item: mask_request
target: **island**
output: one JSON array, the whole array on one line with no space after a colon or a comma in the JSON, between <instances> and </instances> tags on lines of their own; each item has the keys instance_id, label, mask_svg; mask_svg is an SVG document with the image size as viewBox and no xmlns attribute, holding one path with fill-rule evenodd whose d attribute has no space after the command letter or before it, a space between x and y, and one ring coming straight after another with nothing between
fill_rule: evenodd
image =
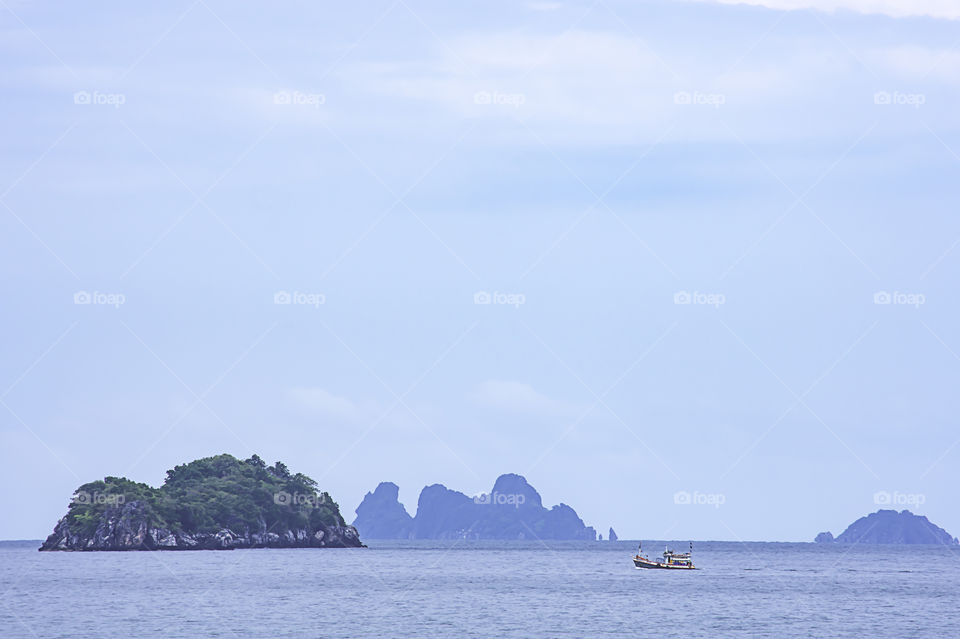
<instances>
[{"instance_id":1,"label":"island","mask_svg":"<svg viewBox=\"0 0 960 639\"><path fill-rule=\"evenodd\" d=\"M427 485L420 493L415 516L411 516L398 500L398 486L390 482L380 483L372 493L368 492L356 510L356 518L353 525L365 539L419 539L442 540L456 539L487 540L596 540L596 530L585 525L572 507L562 503L551 508L544 507L539 493L519 474L505 474L498 477L491 491L472 497L439 484Z\"/></svg>"},{"instance_id":2,"label":"island","mask_svg":"<svg viewBox=\"0 0 960 639\"><path fill-rule=\"evenodd\" d=\"M83 485L76 490L66 512L39 550L44 551L216 550L243 548L342 548L363 546L356 529L346 524L336 504L327 492L318 492L316 481L300 473L292 474L281 461L269 466L257 455L242 461L227 453L179 465L168 471L160 489L112 475Z\"/></svg>"},{"instance_id":3,"label":"island","mask_svg":"<svg viewBox=\"0 0 960 639\"><path fill-rule=\"evenodd\" d=\"M882 509L876 512L860 518L854 522L842 533L835 538L830 532L819 533L815 539L815 543L876 544L938 544L951 546L960 543L957 538L952 536L945 530L935 525L924 516L915 515L908 510L899 511Z\"/></svg>"},{"instance_id":4,"label":"island","mask_svg":"<svg viewBox=\"0 0 960 639\"><path fill-rule=\"evenodd\" d=\"M357 516L352 525L359 531L363 530L364 539L404 539L413 538L414 532L414 520L399 501L399 488L397 484L390 482L381 482L372 493L368 492L360 505L355 511Z\"/></svg>"}]
</instances>

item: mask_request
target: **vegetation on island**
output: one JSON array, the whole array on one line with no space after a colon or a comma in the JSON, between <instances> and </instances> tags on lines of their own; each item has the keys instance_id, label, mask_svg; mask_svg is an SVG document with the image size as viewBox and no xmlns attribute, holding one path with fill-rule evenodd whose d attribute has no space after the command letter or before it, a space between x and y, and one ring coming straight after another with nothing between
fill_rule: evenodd
<instances>
[{"instance_id":1,"label":"vegetation on island","mask_svg":"<svg viewBox=\"0 0 960 639\"><path fill-rule=\"evenodd\" d=\"M163 486L156 488L121 477L110 477L79 486L64 517L68 527L86 537L93 535L108 509L139 501L152 526L190 533L215 533L223 528L238 531L315 529L345 525L338 506L327 493L318 491L316 481L301 473L292 474L282 461L269 466L257 455L242 461L226 453L179 465L168 471Z\"/></svg>"}]
</instances>

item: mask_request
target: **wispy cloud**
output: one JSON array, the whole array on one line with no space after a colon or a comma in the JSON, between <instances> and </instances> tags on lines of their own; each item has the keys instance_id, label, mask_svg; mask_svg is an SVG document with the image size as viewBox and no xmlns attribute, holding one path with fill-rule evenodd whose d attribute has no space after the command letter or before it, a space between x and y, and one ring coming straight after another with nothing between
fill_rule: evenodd
<instances>
[{"instance_id":1,"label":"wispy cloud","mask_svg":"<svg viewBox=\"0 0 960 639\"><path fill-rule=\"evenodd\" d=\"M479 403L497 410L519 414L550 417L570 416L581 411L582 407L566 401L555 399L537 391L529 384L516 381L494 380L488 380L478 385L470 394L471 399Z\"/></svg>"},{"instance_id":2,"label":"wispy cloud","mask_svg":"<svg viewBox=\"0 0 960 639\"><path fill-rule=\"evenodd\" d=\"M936 48L914 45L905 45L870 51L865 58L879 67L908 80L921 81L928 79L954 85L960 84L960 51L946 48Z\"/></svg>"},{"instance_id":3,"label":"wispy cloud","mask_svg":"<svg viewBox=\"0 0 960 639\"><path fill-rule=\"evenodd\" d=\"M815 138L831 141L878 115L873 92L888 88L906 90L927 79L952 84L960 57L945 46L926 46L919 40L894 46L879 45L869 30L843 30L839 40L824 30L798 36L787 30L761 36L745 26L738 28L754 45L747 56L723 55L691 56L685 45L703 46L649 36L642 41L626 32L586 28L557 33L494 31L456 35L428 55L409 60L365 61L353 64L343 78L361 90L377 96L376 100L406 104L415 103L432 114L435 121L468 119L485 123L484 143L514 147L538 142L589 145L665 142L720 142L761 141L766 144ZM931 96L926 116L939 125L952 126L953 120L932 112L948 99ZM909 131L910 121L889 122L884 132L895 135L902 126Z\"/></svg>"},{"instance_id":4,"label":"wispy cloud","mask_svg":"<svg viewBox=\"0 0 960 639\"><path fill-rule=\"evenodd\" d=\"M563 3L559 2L537 1L535 2L530 2L526 5L530 10L537 11L554 11L563 7Z\"/></svg>"},{"instance_id":5,"label":"wispy cloud","mask_svg":"<svg viewBox=\"0 0 960 639\"><path fill-rule=\"evenodd\" d=\"M314 387L296 387L287 391L286 395L292 404L301 410L312 415L335 419L341 421L355 423L368 419L373 412L372 407L362 406L345 397L334 394L322 388Z\"/></svg>"},{"instance_id":6,"label":"wispy cloud","mask_svg":"<svg viewBox=\"0 0 960 639\"><path fill-rule=\"evenodd\" d=\"M952 0L705 0L727 4L742 4L757 5L782 10L812 9L830 12L845 10L868 14L883 14L895 17L926 16L951 19L960 18L960 4Z\"/></svg>"}]
</instances>

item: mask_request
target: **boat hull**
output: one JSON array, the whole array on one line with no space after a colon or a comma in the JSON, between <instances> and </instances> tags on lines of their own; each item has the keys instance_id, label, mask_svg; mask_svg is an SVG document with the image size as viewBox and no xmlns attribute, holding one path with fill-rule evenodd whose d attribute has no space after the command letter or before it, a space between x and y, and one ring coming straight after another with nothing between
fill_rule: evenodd
<instances>
[{"instance_id":1,"label":"boat hull","mask_svg":"<svg viewBox=\"0 0 960 639\"><path fill-rule=\"evenodd\" d=\"M692 564L688 565L666 564L668 563L652 561L648 559L640 557L634 557L633 560L636 568L641 569L656 569L679 570L695 570L696 568Z\"/></svg>"}]
</instances>

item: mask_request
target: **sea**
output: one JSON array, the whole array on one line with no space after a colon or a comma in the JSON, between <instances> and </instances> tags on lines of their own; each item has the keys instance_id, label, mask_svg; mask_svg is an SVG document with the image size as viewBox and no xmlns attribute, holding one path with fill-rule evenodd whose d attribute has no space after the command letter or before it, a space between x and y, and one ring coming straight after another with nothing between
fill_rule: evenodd
<instances>
[{"instance_id":1,"label":"sea","mask_svg":"<svg viewBox=\"0 0 960 639\"><path fill-rule=\"evenodd\" d=\"M468 637L671 637L682 638L761 637L960 638L960 549L940 546L882 546L787 543L693 542L694 571L641 570L632 565L637 541L596 542L370 541L364 549L273 549L178 552L37 553L38 541L0 543L0 637L93 639L138 637L178 638L221 637L247 638ZM685 552L689 542L643 541L644 553L655 557L666 546Z\"/></svg>"}]
</instances>

